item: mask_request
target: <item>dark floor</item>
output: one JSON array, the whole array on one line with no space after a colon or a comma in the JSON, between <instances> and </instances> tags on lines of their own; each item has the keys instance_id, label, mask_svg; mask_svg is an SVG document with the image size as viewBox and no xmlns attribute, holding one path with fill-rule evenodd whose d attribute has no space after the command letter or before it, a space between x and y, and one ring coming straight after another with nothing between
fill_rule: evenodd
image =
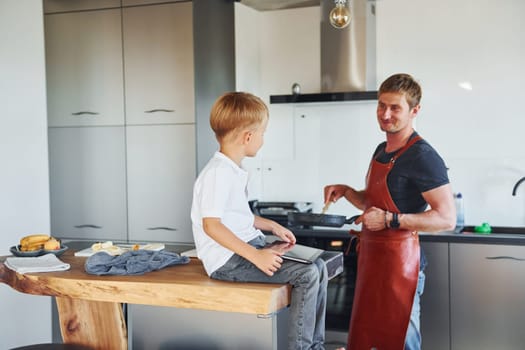
<instances>
[{"instance_id":1,"label":"dark floor","mask_svg":"<svg viewBox=\"0 0 525 350\"><path fill-rule=\"evenodd\" d=\"M348 333L344 332L332 331L326 331L325 348L327 350L334 350L341 347L346 347L346 345Z\"/></svg>"}]
</instances>

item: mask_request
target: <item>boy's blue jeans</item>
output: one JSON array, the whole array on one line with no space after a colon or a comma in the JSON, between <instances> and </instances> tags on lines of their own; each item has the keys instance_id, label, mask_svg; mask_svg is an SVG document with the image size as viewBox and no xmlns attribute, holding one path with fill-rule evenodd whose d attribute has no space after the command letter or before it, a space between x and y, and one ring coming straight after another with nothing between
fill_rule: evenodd
<instances>
[{"instance_id":1,"label":"boy's blue jeans","mask_svg":"<svg viewBox=\"0 0 525 350\"><path fill-rule=\"evenodd\" d=\"M269 276L262 272L252 263L235 253L222 267L212 273L211 278L222 280L240 282L279 283L290 283L292 287L291 303L290 307L288 337L288 349L324 349L325 331L325 316L328 278L325 261L319 258L312 264L303 264L285 260L279 270L275 272L273 276ZM248 243L257 248L265 247L265 237L258 237Z\"/></svg>"}]
</instances>

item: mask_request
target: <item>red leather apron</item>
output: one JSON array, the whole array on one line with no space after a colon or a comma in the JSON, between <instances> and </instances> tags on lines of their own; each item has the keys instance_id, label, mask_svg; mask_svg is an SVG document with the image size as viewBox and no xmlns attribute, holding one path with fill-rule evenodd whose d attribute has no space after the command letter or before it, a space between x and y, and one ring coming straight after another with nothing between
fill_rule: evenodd
<instances>
[{"instance_id":1,"label":"red leather apron","mask_svg":"<svg viewBox=\"0 0 525 350\"><path fill-rule=\"evenodd\" d=\"M417 286L420 258L420 250L417 232L408 230L396 229L386 229L379 231L370 231L365 228L358 235L359 241L357 251L358 257L356 286L349 330L348 345L348 350L400 350L404 349L405 339L409 323L412 306ZM392 212L400 213L393 201L387 186L387 177L397 158L422 137L417 136L412 139L396 153L389 163L384 164L373 159L368 172L366 183L366 208L373 206Z\"/></svg>"}]
</instances>

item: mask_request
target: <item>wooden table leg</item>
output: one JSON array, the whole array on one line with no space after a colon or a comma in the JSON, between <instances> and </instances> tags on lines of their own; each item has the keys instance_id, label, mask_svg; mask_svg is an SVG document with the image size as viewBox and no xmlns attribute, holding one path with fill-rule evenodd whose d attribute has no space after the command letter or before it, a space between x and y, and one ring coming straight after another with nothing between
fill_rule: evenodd
<instances>
[{"instance_id":1,"label":"wooden table leg","mask_svg":"<svg viewBox=\"0 0 525 350\"><path fill-rule=\"evenodd\" d=\"M127 331L121 304L119 303L94 301L61 297L56 297L56 300L60 321L61 332L64 343L72 343L85 345L98 349L127 350Z\"/></svg>"}]
</instances>

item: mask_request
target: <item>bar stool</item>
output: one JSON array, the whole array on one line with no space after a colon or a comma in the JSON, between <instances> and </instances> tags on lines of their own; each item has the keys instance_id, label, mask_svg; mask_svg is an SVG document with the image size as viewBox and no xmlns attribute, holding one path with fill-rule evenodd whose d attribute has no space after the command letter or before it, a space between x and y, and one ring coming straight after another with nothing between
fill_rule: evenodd
<instances>
[{"instance_id":1,"label":"bar stool","mask_svg":"<svg viewBox=\"0 0 525 350\"><path fill-rule=\"evenodd\" d=\"M74 344L52 343L46 343L42 344L37 344L29 345L13 348L10 350L93 350L93 348L87 346Z\"/></svg>"}]
</instances>

